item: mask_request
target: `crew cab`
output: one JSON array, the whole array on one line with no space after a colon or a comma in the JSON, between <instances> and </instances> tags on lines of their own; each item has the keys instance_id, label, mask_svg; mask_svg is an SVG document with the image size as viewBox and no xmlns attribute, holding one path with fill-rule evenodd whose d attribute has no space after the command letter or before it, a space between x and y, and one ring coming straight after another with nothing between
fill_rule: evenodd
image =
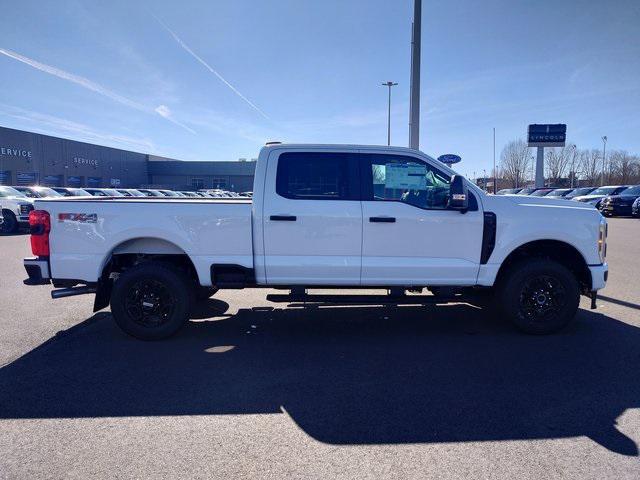
<instances>
[{"instance_id":1,"label":"crew cab","mask_svg":"<svg viewBox=\"0 0 640 480\"><path fill-rule=\"evenodd\" d=\"M24 260L29 285L54 284L53 298L95 292L94 311L110 306L115 321L125 332L142 339L160 339L174 334L188 320L191 303L225 288L276 288L290 293L268 294L268 300L288 302L433 303L460 302L480 294L526 333L543 334L560 330L576 315L580 294L589 295L595 308L595 293L605 286L609 269L605 260L607 223L594 207L576 202L524 196L490 196L445 165L420 151L399 147L273 144L262 148L257 161L252 199L185 198L161 200L135 197L38 199L30 218L33 256ZM343 289L387 289L390 295L311 295L310 290L330 287ZM427 288L432 294L418 294Z\"/></svg>"},{"instance_id":2,"label":"crew cab","mask_svg":"<svg viewBox=\"0 0 640 480\"><path fill-rule=\"evenodd\" d=\"M4 220L0 228L3 233L14 233L21 227L28 227L29 214L33 207L33 200L27 197L22 193L9 186L0 186L0 191L1 207Z\"/></svg>"}]
</instances>

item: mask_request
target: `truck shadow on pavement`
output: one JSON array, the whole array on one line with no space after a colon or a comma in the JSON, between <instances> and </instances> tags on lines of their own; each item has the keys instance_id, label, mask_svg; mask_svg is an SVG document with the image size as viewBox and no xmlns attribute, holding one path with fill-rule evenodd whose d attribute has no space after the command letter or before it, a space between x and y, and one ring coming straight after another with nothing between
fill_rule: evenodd
<instances>
[{"instance_id":1,"label":"truck shadow on pavement","mask_svg":"<svg viewBox=\"0 0 640 480\"><path fill-rule=\"evenodd\" d=\"M99 313L0 369L0 418L11 419L182 415L275 414L285 412L303 431L319 441L334 444L373 444L541 439L586 436L613 452L637 457L638 446L616 428L616 420L626 409L640 407L640 329L600 314L580 309L579 318L562 334L544 337L521 336L509 324L490 318L477 308L463 304L435 307L398 307L256 308L225 316L226 303L211 299L195 316L208 319L193 321L174 338L160 342L142 342L128 337L117 329L108 313Z\"/></svg>"}]
</instances>

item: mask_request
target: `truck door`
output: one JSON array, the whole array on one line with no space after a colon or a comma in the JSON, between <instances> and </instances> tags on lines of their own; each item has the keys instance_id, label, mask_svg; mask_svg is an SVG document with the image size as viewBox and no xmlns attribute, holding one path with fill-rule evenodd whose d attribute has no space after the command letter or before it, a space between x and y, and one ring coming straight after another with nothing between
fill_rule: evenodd
<instances>
[{"instance_id":1,"label":"truck door","mask_svg":"<svg viewBox=\"0 0 640 480\"><path fill-rule=\"evenodd\" d=\"M358 285L360 281L362 238L362 213L359 195L358 159L354 154L332 151L295 151L281 152L275 151L270 156L266 172L263 208L263 229L266 282L271 285Z\"/></svg>"},{"instance_id":2,"label":"truck door","mask_svg":"<svg viewBox=\"0 0 640 480\"><path fill-rule=\"evenodd\" d=\"M378 154L361 154L363 226L363 257L361 281L362 285L472 285L476 283L480 261L483 225L483 215L476 198L470 198L470 210L463 214L459 211L447 209L450 176L431 164L417 157L382 153Z\"/></svg>"}]
</instances>

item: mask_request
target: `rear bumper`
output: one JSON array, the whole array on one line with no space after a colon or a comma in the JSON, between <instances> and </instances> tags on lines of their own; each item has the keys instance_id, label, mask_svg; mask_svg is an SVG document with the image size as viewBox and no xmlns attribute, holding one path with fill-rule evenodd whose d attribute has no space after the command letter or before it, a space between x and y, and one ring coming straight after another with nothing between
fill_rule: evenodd
<instances>
[{"instance_id":1,"label":"rear bumper","mask_svg":"<svg viewBox=\"0 0 640 480\"><path fill-rule=\"evenodd\" d=\"M608 265L606 262L600 265L590 265L589 269L591 273L592 284L591 288L593 292L604 288L608 279Z\"/></svg>"},{"instance_id":2,"label":"rear bumper","mask_svg":"<svg viewBox=\"0 0 640 480\"><path fill-rule=\"evenodd\" d=\"M28 276L29 277L22 282L26 285L45 285L50 283L50 276L48 259L40 257L28 257L23 260L23 263Z\"/></svg>"}]
</instances>

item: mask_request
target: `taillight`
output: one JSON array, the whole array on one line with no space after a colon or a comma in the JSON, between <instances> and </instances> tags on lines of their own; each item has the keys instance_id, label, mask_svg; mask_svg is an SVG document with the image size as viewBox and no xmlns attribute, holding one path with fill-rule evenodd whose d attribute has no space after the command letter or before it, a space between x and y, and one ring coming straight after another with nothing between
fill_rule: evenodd
<instances>
[{"instance_id":1,"label":"taillight","mask_svg":"<svg viewBox=\"0 0 640 480\"><path fill-rule=\"evenodd\" d=\"M29 213L29 221L31 237L31 246L33 255L40 256L50 256L49 239L49 234L51 226L49 212L42 210L34 210Z\"/></svg>"}]
</instances>

